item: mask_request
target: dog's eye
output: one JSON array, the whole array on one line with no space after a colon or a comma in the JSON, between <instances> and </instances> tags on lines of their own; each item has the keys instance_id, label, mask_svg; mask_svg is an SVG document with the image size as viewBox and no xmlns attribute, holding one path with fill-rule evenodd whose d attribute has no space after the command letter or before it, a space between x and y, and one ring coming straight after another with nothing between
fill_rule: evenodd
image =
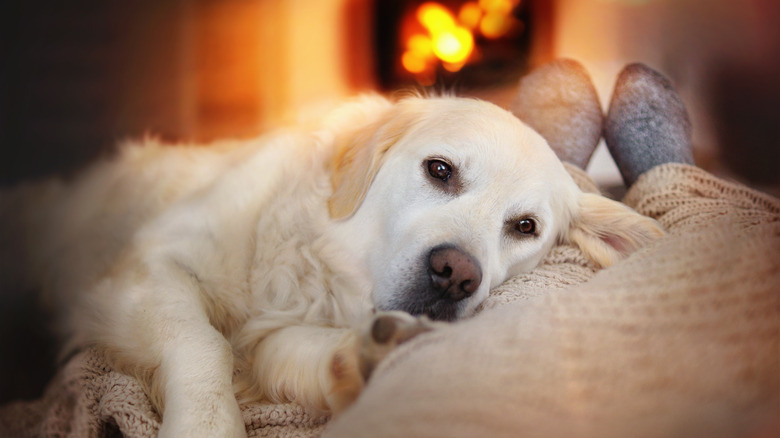
<instances>
[{"instance_id":1,"label":"dog's eye","mask_svg":"<svg viewBox=\"0 0 780 438\"><path fill-rule=\"evenodd\" d=\"M446 182L449 180L452 175L452 167L447 163L441 160L436 159L432 159L427 162L427 167L429 175L432 177L440 180Z\"/></svg>"},{"instance_id":2,"label":"dog's eye","mask_svg":"<svg viewBox=\"0 0 780 438\"><path fill-rule=\"evenodd\" d=\"M535 234L536 230L536 224L534 220L529 218L525 218L518 221L515 225L515 230L520 233L528 235L531 234Z\"/></svg>"}]
</instances>

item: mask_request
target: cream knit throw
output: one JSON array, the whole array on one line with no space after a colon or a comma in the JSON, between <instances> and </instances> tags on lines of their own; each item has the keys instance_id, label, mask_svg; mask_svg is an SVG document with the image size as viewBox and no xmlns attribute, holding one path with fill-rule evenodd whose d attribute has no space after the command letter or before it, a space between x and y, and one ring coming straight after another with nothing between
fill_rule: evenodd
<instances>
[{"instance_id":1,"label":"cream knit throw","mask_svg":"<svg viewBox=\"0 0 780 438\"><path fill-rule=\"evenodd\" d=\"M355 406L326 427L325 436L425 437L578 436L598 437L739 436L780 431L780 241L780 201L738 185L723 182L694 167L670 164L653 169L640 179L624 201L641 212L657 218L670 231L669 236L611 268L598 272L576 248L559 245L534 272L515 277L496 289L475 318L419 337L402 346L382 363ZM100 353L90 349L73 358L52 381L42 399L0 406L0 436L100 436L117 430L130 437L154 436L160 421L135 381L109 369ZM329 418L308 414L297 406L252 404L242 407L249 436L309 437L321 435ZM583 189L595 189L580 170L569 169Z\"/></svg>"},{"instance_id":2,"label":"cream knit throw","mask_svg":"<svg viewBox=\"0 0 780 438\"><path fill-rule=\"evenodd\" d=\"M146 438L155 437L160 426L160 417L153 409L138 382L132 378L110 369L105 358L99 351L92 349L78 354L67 363L48 386L42 398L29 402L19 401L0 407L0 437L93 437L118 436ZM310 415L296 404L266 404L254 403L242 406L242 413L249 437L314 437L320 435L329 417L322 415Z\"/></svg>"}]
</instances>

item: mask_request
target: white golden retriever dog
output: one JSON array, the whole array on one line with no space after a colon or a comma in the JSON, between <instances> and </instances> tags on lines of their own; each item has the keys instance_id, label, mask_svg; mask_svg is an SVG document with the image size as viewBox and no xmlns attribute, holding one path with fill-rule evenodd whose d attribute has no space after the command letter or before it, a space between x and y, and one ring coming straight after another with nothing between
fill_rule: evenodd
<instances>
[{"instance_id":1,"label":"white golden retriever dog","mask_svg":"<svg viewBox=\"0 0 780 438\"><path fill-rule=\"evenodd\" d=\"M664 233L655 222L616 202L580 191L544 140L510 113L484 101L452 97L408 97L395 102L378 97L363 97L338 109L313 128L277 132L255 140L196 147L164 147L150 140L124 146L117 157L101 162L68 184L51 181L2 194L3 223L17 252L3 263L14 271L11 261L25 263L27 280L37 282L64 317L61 323L69 352L93 344L106 350L115 368L138 377L164 418L160 436L214 437L246 435L237 400L295 401L309 408L340 411L356 397L373 365L394 345L427 328L432 320L452 320L471 314L492 289L512 275L533 269L557 242L571 242L604 267Z\"/></svg>"}]
</instances>

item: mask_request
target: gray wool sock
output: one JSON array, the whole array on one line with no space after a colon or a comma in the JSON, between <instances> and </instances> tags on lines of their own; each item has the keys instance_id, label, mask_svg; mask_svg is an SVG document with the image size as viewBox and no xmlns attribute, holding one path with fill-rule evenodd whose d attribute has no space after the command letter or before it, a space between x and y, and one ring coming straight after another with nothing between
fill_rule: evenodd
<instances>
[{"instance_id":1,"label":"gray wool sock","mask_svg":"<svg viewBox=\"0 0 780 438\"><path fill-rule=\"evenodd\" d=\"M515 115L541 135L548 143L562 161L568 161L584 170L601 137L603 120L603 114L596 91L585 68L577 62L569 59L561 59L538 67L521 79L516 96L510 108Z\"/></svg>"},{"instance_id":2,"label":"gray wool sock","mask_svg":"<svg viewBox=\"0 0 780 438\"><path fill-rule=\"evenodd\" d=\"M685 106L668 79L643 64L632 64L625 67L618 77L605 123L604 135L607 146L618 167L627 186L631 186L641 174L658 165L672 162L693 164L691 138L691 125Z\"/></svg>"}]
</instances>

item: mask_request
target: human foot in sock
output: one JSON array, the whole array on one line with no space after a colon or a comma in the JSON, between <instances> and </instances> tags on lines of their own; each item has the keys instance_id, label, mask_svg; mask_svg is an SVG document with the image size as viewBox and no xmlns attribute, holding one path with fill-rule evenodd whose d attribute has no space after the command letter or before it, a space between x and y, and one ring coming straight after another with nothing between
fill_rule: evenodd
<instances>
[{"instance_id":1,"label":"human foot in sock","mask_svg":"<svg viewBox=\"0 0 780 438\"><path fill-rule=\"evenodd\" d=\"M603 115L596 91L585 68L574 60L560 59L537 68L521 79L516 96L510 108L515 115L539 133L549 144L559 158L584 169L597 145L602 133Z\"/></svg>"},{"instance_id":2,"label":"human foot in sock","mask_svg":"<svg viewBox=\"0 0 780 438\"><path fill-rule=\"evenodd\" d=\"M627 186L631 186L641 174L658 165L672 162L693 164L691 140L691 125L685 106L668 79L643 64L630 64L624 68L618 77L611 101L604 128L604 137L609 150L617 165Z\"/></svg>"}]
</instances>

